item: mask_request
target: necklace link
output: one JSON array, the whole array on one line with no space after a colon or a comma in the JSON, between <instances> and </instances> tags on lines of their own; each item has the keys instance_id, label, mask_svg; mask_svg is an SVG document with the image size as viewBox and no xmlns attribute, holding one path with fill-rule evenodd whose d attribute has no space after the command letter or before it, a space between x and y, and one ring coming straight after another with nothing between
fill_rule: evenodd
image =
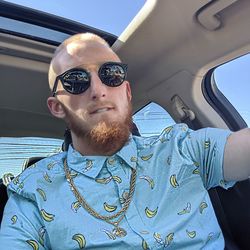
<instances>
[{"instance_id":1,"label":"necklace link","mask_svg":"<svg viewBox=\"0 0 250 250\"><path fill-rule=\"evenodd\" d=\"M125 214L127 211L132 199L135 190L136 176L136 169L132 169L132 171L130 181L130 186L128 196L122 207L120 211L119 211L115 214L109 216L105 216L101 215L93 209L79 192L75 185L73 180L70 174L69 168L67 163L67 159L65 157L64 164L64 169L66 177L66 179L69 184L70 188L72 191L77 200L81 205L89 214L98 219L103 220L107 223L111 224L115 227L112 232L115 236L119 237L123 237L127 235L126 230L120 227L119 228L119 224L125 216ZM112 220L119 217L121 217L116 221L110 221Z\"/></svg>"}]
</instances>

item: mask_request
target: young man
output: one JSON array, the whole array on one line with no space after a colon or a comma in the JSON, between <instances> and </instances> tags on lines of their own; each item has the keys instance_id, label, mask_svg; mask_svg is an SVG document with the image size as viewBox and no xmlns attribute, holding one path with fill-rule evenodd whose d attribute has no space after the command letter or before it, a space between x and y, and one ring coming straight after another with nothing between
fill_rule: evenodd
<instances>
[{"instance_id":1,"label":"young man","mask_svg":"<svg viewBox=\"0 0 250 250\"><path fill-rule=\"evenodd\" d=\"M235 181L248 178L250 171L250 133L248 129L235 133L218 129L204 129L196 131L189 130L185 124L179 124L165 129L160 136L147 138L132 136L130 132L132 121L131 92L129 83L126 79L126 65L122 64L119 58L111 49L106 42L96 35L87 33L73 36L62 43L56 51L51 63L49 73L49 82L52 94L47 103L52 114L57 118L64 119L72 134L72 143L68 151L45 159L30 167L20 175L8 186L9 198L5 211L0 234L0 245L8 249L81 249L85 248L102 249L202 249L224 249L224 240L206 190L217 185L227 188L233 185Z\"/></svg>"}]
</instances>

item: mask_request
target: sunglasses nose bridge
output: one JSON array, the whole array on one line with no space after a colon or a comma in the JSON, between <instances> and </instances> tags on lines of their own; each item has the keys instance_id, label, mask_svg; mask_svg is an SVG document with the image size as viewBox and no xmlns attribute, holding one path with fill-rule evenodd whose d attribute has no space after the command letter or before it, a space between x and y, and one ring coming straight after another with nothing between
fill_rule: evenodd
<instances>
[{"instance_id":1,"label":"sunglasses nose bridge","mask_svg":"<svg viewBox=\"0 0 250 250\"><path fill-rule=\"evenodd\" d=\"M102 82L98 74L98 72L94 71L92 71L91 74L91 79L90 88L91 98L94 99L104 97L107 95L107 86L104 84Z\"/></svg>"}]
</instances>

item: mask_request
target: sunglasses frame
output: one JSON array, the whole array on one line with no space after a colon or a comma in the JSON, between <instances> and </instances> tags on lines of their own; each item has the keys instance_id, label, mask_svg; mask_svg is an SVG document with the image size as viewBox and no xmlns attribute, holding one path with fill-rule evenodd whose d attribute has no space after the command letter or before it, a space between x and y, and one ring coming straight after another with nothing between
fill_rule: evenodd
<instances>
[{"instance_id":1,"label":"sunglasses frame","mask_svg":"<svg viewBox=\"0 0 250 250\"><path fill-rule=\"evenodd\" d=\"M89 87L91 82L91 76L90 72L83 68L72 68L68 70L57 76L54 83L52 90L52 96L55 97L58 84L59 80L60 80L64 89L65 90L69 93L75 95L81 94L85 92ZM110 87L117 87L121 85L126 79L127 77L127 73L128 65L120 62L104 62L99 68L98 72L98 76L102 82L104 84ZM81 92L79 93L70 92L64 85L64 79L63 79L65 75L71 72L72 71L83 71L87 74L89 78L89 82L88 87ZM106 83L103 82L101 76L100 78L101 72L101 71L107 64L117 65L121 67L124 71L124 78L120 84L114 85Z\"/></svg>"}]
</instances>

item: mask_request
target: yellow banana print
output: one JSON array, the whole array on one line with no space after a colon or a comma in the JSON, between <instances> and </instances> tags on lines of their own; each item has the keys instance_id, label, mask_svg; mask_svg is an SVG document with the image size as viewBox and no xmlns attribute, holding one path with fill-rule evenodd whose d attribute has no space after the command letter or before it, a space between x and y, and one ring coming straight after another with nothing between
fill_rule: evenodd
<instances>
[{"instance_id":1,"label":"yellow banana print","mask_svg":"<svg viewBox=\"0 0 250 250\"><path fill-rule=\"evenodd\" d=\"M37 188L36 190L40 195L45 202L47 200L46 195L46 193L44 192L45 191L40 188Z\"/></svg>"},{"instance_id":2,"label":"yellow banana print","mask_svg":"<svg viewBox=\"0 0 250 250\"><path fill-rule=\"evenodd\" d=\"M19 183L19 184L18 188L22 189L24 187L24 183L23 182Z\"/></svg>"},{"instance_id":3,"label":"yellow banana print","mask_svg":"<svg viewBox=\"0 0 250 250\"><path fill-rule=\"evenodd\" d=\"M170 184L175 188L177 188L179 185L176 178L176 177L175 173L174 175L171 175L170 178Z\"/></svg>"},{"instance_id":4,"label":"yellow banana print","mask_svg":"<svg viewBox=\"0 0 250 250\"><path fill-rule=\"evenodd\" d=\"M73 171L71 171L70 174L71 178L74 178L78 176L78 173Z\"/></svg>"},{"instance_id":5,"label":"yellow banana print","mask_svg":"<svg viewBox=\"0 0 250 250\"><path fill-rule=\"evenodd\" d=\"M198 166L196 169L194 169L192 173L195 174L200 174L200 171Z\"/></svg>"},{"instance_id":6,"label":"yellow banana print","mask_svg":"<svg viewBox=\"0 0 250 250\"><path fill-rule=\"evenodd\" d=\"M163 130L165 133L169 134L169 133L173 128L173 126L170 126L168 127Z\"/></svg>"},{"instance_id":7,"label":"yellow banana print","mask_svg":"<svg viewBox=\"0 0 250 250\"><path fill-rule=\"evenodd\" d=\"M55 215L51 214L47 212L43 209L41 209L40 212L41 215L45 221L50 222L54 220Z\"/></svg>"},{"instance_id":8,"label":"yellow banana print","mask_svg":"<svg viewBox=\"0 0 250 250\"><path fill-rule=\"evenodd\" d=\"M199 163L198 162L194 162L194 166L197 167L193 170L193 174L200 174L199 165Z\"/></svg>"},{"instance_id":9,"label":"yellow banana print","mask_svg":"<svg viewBox=\"0 0 250 250\"><path fill-rule=\"evenodd\" d=\"M39 242L43 247L44 245L44 236L46 229L45 231L45 227L41 227L38 232L39 238Z\"/></svg>"},{"instance_id":10,"label":"yellow banana print","mask_svg":"<svg viewBox=\"0 0 250 250\"><path fill-rule=\"evenodd\" d=\"M38 243L34 240L29 240L25 241L34 249L32 250L38 250L39 248L39 247Z\"/></svg>"},{"instance_id":11,"label":"yellow banana print","mask_svg":"<svg viewBox=\"0 0 250 250\"><path fill-rule=\"evenodd\" d=\"M45 172L43 176L46 181L50 183L52 182L47 172Z\"/></svg>"},{"instance_id":12,"label":"yellow banana print","mask_svg":"<svg viewBox=\"0 0 250 250\"><path fill-rule=\"evenodd\" d=\"M113 158L109 158L107 161L109 165L114 165L115 163L115 159Z\"/></svg>"},{"instance_id":13,"label":"yellow banana print","mask_svg":"<svg viewBox=\"0 0 250 250\"><path fill-rule=\"evenodd\" d=\"M166 236L165 241L164 247L165 246L166 247L167 246L173 241L174 233L170 233Z\"/></svg>"},{"instance_id":14,"label":"yellow banana print","mask_svg":"<svg viewBox=\"0 0 250 250\"><path fill-rule=\"evenodd\" d=\"M114 212L117 208L117 206L110 205L105 202L104 201L103 207L104 205L104 209L108 212Z\"/></svg>"},{"instance_id":15,"label":"yellow banana print","mask_svg":"<svg viewBox=\"0 0 250 250\"><path fill-rule=\"evenodd\" d=\"M145 213L148 218L152 218L153 217L157 214L158 208L158 207L154 210L150 210L147 206L145 209Z\"/></svg>"},{"instance_id":16,"label":"yellow banana print","mask_svg":"<svg viewBox=\"0 0 250 250\"><path fill-rule=\"evenodd\" d=\"M17 215L13 215L15 216L12 216L11 221L12 221L12 225L16 223L18 218Z\"/></svg>"},{"instance_id":17,"label":"yellow banana print","mask_svg":"<svg viewBox=\"0 0 250 250\"><path fill-rule=\"evenodd\" d=\"M143 175L145 176L141 176L138 178L146 180L149 184L151 189L153 189L155 184L153 179L149 176L147 176Z\"/></svg>"},{"instance_id":18,"label":"yellow banana print","mask_svg":"<svg viewBox=\"0 0 250 250\"><path fill-rule=\"evenodd\" d=\"M198 162L194 162L194 166L199 167L199 163Z\"/></svg>"},{"instance_id":19,"label":"yellow banana print","mask_svg":"<svg viewBox=\"0 0 250 250\"><path fill-rule=\"evenodd\" d=\"M153 236L157 243L163 244L163 241L161 235L162 234L156 233L155 232Z\"/></svg>"},{"instance_id":20,"label":"yellow banana print","mask_svg":"<svg viewBox=\"0 0 250 250\"><path fill-rule=\"evenodd\" d=\"M161 143L163 143L167 141L167 139L165 138L161 138L159 139Z\"/></svg>"},{"instance_id":21,"label":"yellow banana print","mask_svg":"<svg viewBox=\"0 0 250 250\"><path fill-rule=\"evenodd\" d=\"M190 213L191 209L191 205L188 201L187 205L182 211L178 212L178 215L182 215L188 213Z\"/></svg>"},{"instance_id":22,"label":"yellow banana print","mask_svg":"<svg viewBox=\"0 0 250 250\"><path fill-rule=\"evenodd\" d=\"M93 166L93 161L91 160L87 160L86 163L86 167L84 168L84 172L86 172L90 170Z\"/></svg>"},{"instance_id":23,"label":"yellow banana print","mask_svg":"<svg viewBox=\"0 0 250 250\"><path fill-rule=\"evenodd\" d=\"M225 181L224 180L220 180L220 184L221 186L225 186Z\"/></svg>"},{"instance_id":24,"label":"yellow banana print","mask_svg":"<svg viewBox=\"0 0 250 250\"><path fill-rule=\"evenodd\" d=\"M202 214L204 209L208 207L207 203L205 202L201 202L199 208L200 213Z\"/></svg>"},{"instance_id":25,"label":"yellow banana print","mask_svg":"<svg viewBox=\"0 0 250 250\"><path fill-rule=\"evenodd\" d=\"M74 235L73 235L72 239L76 241L78 244L80 249L82 249L86 246L86 242L85 237L81 234L76 234Z\"/></svg>"},{"instance_id":26,"label":"yellow banana print","mask_svg":"<svg viewBox=\"0 0 250 250\"><path fill-rule=\"evenodd\" d=\"M47 169L50 170L54 167L54 164L55 166L57 162L52 162L47 165Z\"/></svg>"},{"instance_id":27,"label":"yellow banana print","mask_svg":"<svg viewBox=\"0 0 250 250\"><path fill-rule=\"evenodd\" d=\"M208 140L209 141L205 141L204 144L205 149L208 149L210 146L210 141Z\"/></svg>"},{"instance_id":28,"label":"yellow banana print","mask_svg":"<svg viewBox=\"0 0 250 250\"><path fill-rule=\"evenodd\" d=\"M145 250L149 250L149 248L147 243L143 238L142 245L142 249Z\"/></svg>"},{"instance_id":29,"label":"yellow banana print","mask_svg":"<svg viewBox=\"0 0 250 250\"><path fill-rule=\"evenodd\" d=\"M105 229L102 229L102 230L110 239L115 240L116 238L115 234L114 234L111 232Z\"/></svg>"},{"instance_id":30,"label":"yellow banana print","mask_svg":"<svg viewBox=\"0 0 250 250\"><path fill-rule=\"evenodd\" d=\"M154 154L148 154L150 155L142 156L141 155L141 159L144 161L148 161L153 155Z\"/></svg>"},{"instance_id":31,"label":"yellow banana print","mask_svg":"<svg viewBox=\"0 0 250 250\"><path fill-rule=\"evenodd\" d=\"M113 180L120 184L122 181L122 179L118 176L113 176Z\"/></svg>"},{"instance_id":32,"label":"yellow banana print","mask_svg":"<svg viewBox=\"0 0 250 250\"><path fill-rule=\"evenodd\" d=\"M107 184L111 181L113 177L111 176L106 178L95 179L96 182L102 184Z\"/></svg>"},{"instance_id":33,"label":"yellow banana print","mask_svg":"<svg viewBox=\"0 0 250 250\"><path fill-rule=\"evenodd\" d=\"M78 201L74 202L71 204L71 209L76 213L81 206L80 202Z\"/></svg>"},{"instance_id":34,"label":"yellow banana print","mask_svg":"<svg viewBox=\"0 0 250 250\"><path fill-rule=\"evenodd\" d=\"M181 129L181 130L185 132L186 130L187 132L187 127L186 126L182 126Z\"/></svg>"},{"instance_id":35,"label":"yellow banana print","mask_svg":"<svg viewBox=\"0 0 250 250\"><path fill-rule=\"evenodd\" d=\"M206 242L206 245L214 236L214 232L210 232L208 235Z\"/></svg>"},{"instance_id":36,"label":"yellow banana print","mask_svg":"<svg viewBox=\"0 0 250 250\"><path fill-rule=\"evenodd\" d=\"M194 238L196 235L196 231L190 231L186 230L187 235L191 238Z\"/></svg>"},{"instance_id":37,"label":"yellow banana print","mask_svg":"<svg viewBox=\"0 0 250 250\"><path fill-rule=\"evenodd\" d=\"M19 176L15 177L13 180L13 182L16 186L19 182Z\"/></svg>"},{"instance_id":38,"label":"yellow banana print","mask_svg":"<svg viewBox=\"0 0 250 250\"><path fill-rule=\"evenodd\" d=\"M137 157L133 156L132 156L130 160L132 162L137 162L138 161Z\"/></svg>"}]
</instances>

